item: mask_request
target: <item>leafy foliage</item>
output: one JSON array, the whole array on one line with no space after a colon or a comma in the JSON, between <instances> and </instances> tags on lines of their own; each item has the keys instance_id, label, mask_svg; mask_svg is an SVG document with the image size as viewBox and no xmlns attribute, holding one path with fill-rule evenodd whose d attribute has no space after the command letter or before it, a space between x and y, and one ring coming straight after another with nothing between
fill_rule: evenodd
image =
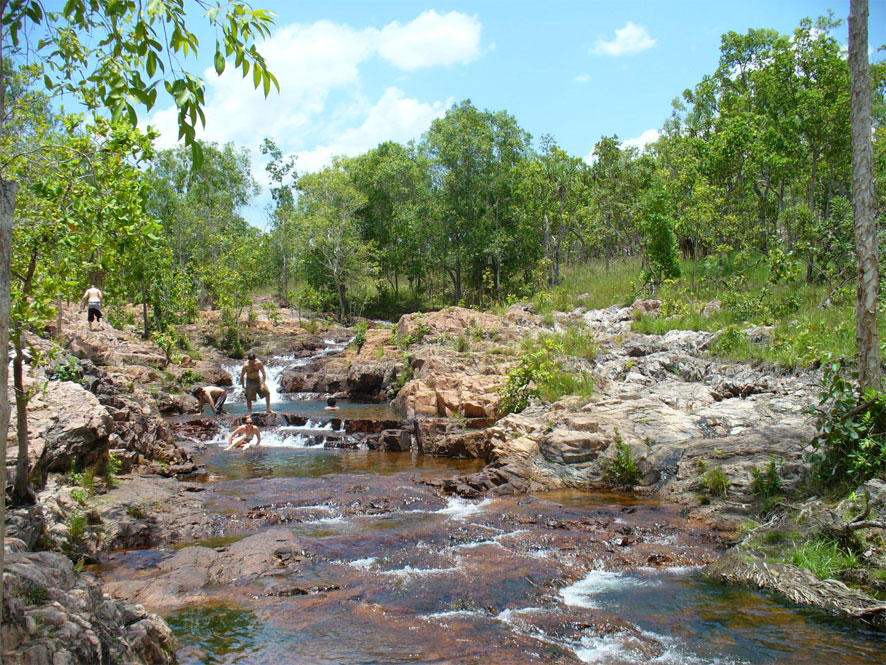
<instances>
[{"instance_id":1,"label":"leafy foliage","mask_svg":"<svg viewBox=\"0 0 886 665\"><path fill-rule=\"evenodd\" d=\"M751 469L752 479L750 486L751 493L756 497L760 504L761 510L765 513L769 512L772 508L777 498L782 494L783 486L776 460L770 459L766 465L761 469L755 468Z\"/></svg>"},{"instance_id":2,"label":"leafy foliage","mask_svg":"<svg viewBox=\"0 0 886 665\"><path fill-rule=\"evenodd\" d=\"M567 394L574 394L588 397L593 394L595 379L583 368L570 369L567 365L568 353L561 335L546 335L533 342L529 342L516 367L509 372L507 381L503 389L503 397L500 409L503 414L522 411L528 406L530 400L535 397L552 402Z\"/></svg>"},{"instance_id":3,"label":"leafy foliage","mask_svg":"<svg viewBox=\"0 0 886 665\"><path fill-rule=\"evenodd\" d=\"M811 410L818 432L813 441L814 450L810 457L816 478L822 486L831 490L854 488L868 480L886 474L886 394L869 388L863 395L858 395L855 385L843 374L839 363L829 363L825 369L822 389L819 394L819 404Z\"/></svg>"},{"instance_id":4,"label":"leafy foliage","mask_svg":"<svg viewBox=\"0 0 886 665\"><path fill-rule=\"evenodd\" d=\"M604 459L601 463L601 469L604 479L614 484L626 486L631 486L637 483L641 476L637 463L630 446L620 441L616 442L616 457L609 459Z\"/></svg>"}]
</instances>

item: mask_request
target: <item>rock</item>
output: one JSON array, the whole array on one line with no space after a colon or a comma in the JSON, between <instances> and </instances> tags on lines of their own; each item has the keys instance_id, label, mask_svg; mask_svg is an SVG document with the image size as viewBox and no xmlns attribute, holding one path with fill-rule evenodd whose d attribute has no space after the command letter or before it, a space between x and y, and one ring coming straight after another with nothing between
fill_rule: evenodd
<instances>
[{"instance_id":1,"label":"rock","mask_svg":"<svg viewBox=\"0 0 886 665\"><path fill-rule=\"evenodd\" d=\"M564 464L575 464L581 462L585 462L595 459L610 443L606 436L598 432L560 430L556 430L542 438L540 444L540 453L549 461Z\"/></svg>"},{"instance_id":2,"label":"rock","mask_svg":"<svg viewBox=\"0 0 886 665\"><path fill-rule=\"evenodd\" d=\"M702 310L702 315L705 317L710 317L720 312L722 308L722 300L713 300L706 303Z\"/></svg>"},{"instance_id":3,"label":"rock","mask_svg":"<svg viewBox=\"0 0 886 665\"><path fill-rule=\"evenodd\" d=\"M255 586L254 595L258 594L266 583L285 573L288 568L297 567L306 557L302 545L289 529L277 528L246 537L224 548L215 549L198 546L184 547L156 564L155 569L136 579L107 580L104 591L114 597L135 600L142 604L159 609L172 609L211 600L214 594L225 586L235 584L241 587Z\"/></svg>"},{"instance_id":4,"label":"rock","mask_svg":"<svg viewBox=\"0 0 886 665\"><path fill-rule=\"evenodd\" d=\"M392 404L395 408L403 412L410 418L418 416L436 416L443 417L462 416L472 418L490 418L497 414L502 399L501 390L507 379L503 376L473 376L461 374L448 373L437 375L432 379L416 379L406 384Z\"/></svg>"},{"instance_id":5,"label":"rock","mask_svg":"<svg viewBox=\"0 0 886 665\"><path fill-rule=\"evenodd\" d=\"M28 412L29 438L30 442L29 455L38 479L50 472L66 472L73 468L81 469L98 463L107 457L110 435L114 428L112 415L95 396L76 383L68 381L50 381L44 392L35 394L29 404ZM14 438L14 423L10 423L10 438ZM10 452L17 452L17 447L10 447Z\"/></svg>"},{"instance_id":6,"label":"rock","mask_svg":"<svg viewBox=\"0 0 886 665\"><path fill-rule=\"evenodd\" d=\"M143 608L119 601L104 599L100 585L92 576L75 572L72 563L63 555L50 552L8 554L5 564L4 583L6 593L3 629L4 663L101 665L119 662L148 665L162 665L175 663L175 640L170 629L160 617L145 612Z\"/></svg>"},{"instance_id":7,"label":"rock","mask_svg":"<svg viewBox=\"0 0 886 665\"><path fill-rule=\"evenodd\" d=\"M407 452L411 450L412 436L411 431L400 429L383 430L380 435L381 447L383 450L391 452Z\"/></svg>"}]
</instances>

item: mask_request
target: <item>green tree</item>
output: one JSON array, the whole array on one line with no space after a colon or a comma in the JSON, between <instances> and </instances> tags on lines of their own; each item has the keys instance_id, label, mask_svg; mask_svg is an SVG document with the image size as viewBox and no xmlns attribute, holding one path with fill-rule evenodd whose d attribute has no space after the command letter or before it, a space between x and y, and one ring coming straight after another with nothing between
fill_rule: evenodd
<instances>
[{"instance_id":1,"label":"green tree","mask_svg":"<svg viewBox=\"0 0 886 665\"><path fill-rule=\"evenodd\" d=\"M480 291L487 268L491 268L494 291L500 292L502 269L508 270L508 259L516 255L517 239L518 165L528 157L530 136L518 126L515 119L505 112L480 111L468 100L449 109L444 117L434 121L423 139L422 148L431 161L432 184L435 250L452 283L455 301L460 302L464 298L466 286L473 286L476 291Z\"/></svg>"},{"instance_id":2,"label":"green tree","mask_svg":"<svg viewBox=\"0 0 886 665\"><path fill-rule=\"evenodd\" d=\"M358 190L348 176L342 159L336 159L331 166L318 173L302 176L298 181L298 204L301 220L302 240L307 250L306 262L315 266L317 276L331 286L336 295L340 321L348 316L349 292L355 291L365 298L367 283L373 281L377 265L374 258L374 248L361 237L357 213L366 202L365 198Z\"/></svg>"},{"instance_id":3,"label":"green tree","mask_svg":"<svg viewBox=\"0 0 886 665\"><path fill-rule=\"evenodd\" d=\"M134 126L137 120L136 105L152 108L162 87L177 103L180 137L193 145L197 122L203 120L204 87L202 79L178 67L176 58L166 58L167 54L186 56L198 50L198 38L187 29L185 0L152 1L144 4L138 0L66 0L62 12L46 13L40 0L0 0L0 137L9 131L19 110L10 93L9 72L33 60L43 75L46 88L71 92L90 108L109 110L115 119L124 119ZM217 28L215 67L221 73L229 56L245 76L252 69L253 83L267 94L277 84L254 44L255 37L268 36L274 15L263 10L254 10L238 0L211 6L199 1L193 3L206 9L206 19ZM7 395L8 386L9 273L11 240L18 185L11 170L17 160L33 159L39 146L33 146L27 153L5 154L0 171L0 235L4 240L0 257L0 395ZM7 399L0 399L0 456L5 457L9 411ZM5 486L5 465L0 465L0 486ZM5 502L0 502L0 523L5 517ZM3 542L0 534L0 569L2 565ZM199 160L199 147L193 151Z\"/></svg>"},{"instance_id":4,"label":"green tree","mask_svg":"<svg viewBox=\"0 0 886 665\"><path fill-rule=\"evenodd\" d=\"M358 211L363 237L379 249L378 256L380 270L396 297L400 296L401 281L404 277L414 285L421 282L431 259L425 239L429 232L426 222L429 213L430 175L427 160L412 147L389 141L381 144L376 148L347 162L346 169L355 185L365 197L365 203Z\"/></svg>"}]
</instances>

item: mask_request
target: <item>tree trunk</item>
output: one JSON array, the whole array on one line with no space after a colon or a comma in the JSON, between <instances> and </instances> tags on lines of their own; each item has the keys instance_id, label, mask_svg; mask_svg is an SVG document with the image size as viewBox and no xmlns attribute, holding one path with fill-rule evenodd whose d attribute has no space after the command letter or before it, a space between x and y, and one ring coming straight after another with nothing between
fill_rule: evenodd
<instances>
[{"instance_id":1,"label":"tree trunk","mask_svg":"<svg viewBox=\"0 0 886 665\"><path fill-rule=\"evenodd\" d=\"M20 336L17 335L14 341L15 353L13 364L14 385L17 425L18 453L13 491L13 495L17 503L24 504L34 503L35 495L29 487L29 462L28 458L29 448L27 409L29 398L24 386L24 372L23 367L24 355Z\"/></svg>"},{"instance_id":2,"label":"tree trunk","mask_svg":"<svg viewBox=\"0 0 886 665\"><path fill-rule=\"evenodd\" d=\"M346 287L343 282L339 282L337 289L339 301L339 320L344 323L346 314Z\"/></svg>"},{"instance_id":3,"label":"tree trunk","mask_svg":"<svg viewBox=\"0 0 886 665\"><path fill-rule=\"evenodd\" d=\"M142 298L143 320L143 338L148 339L150 335L148 314L147 311L147 293L146 284L143 280L142 285Z\"/></svg>"},{"instance_id":4,"label":"tree trunk","mask_svg":"<svg viewBox=\"0 0 886 665\"><path fill-rule=\"evenodd\" d=\"M18 183L0 179L0 463L0 491L4 492L0 505L0 526L5 525L6 501L5 502L6 478L7 439L10 411L10 405L8 397L8 375L9 359L8 354L10 303L10 279L12 236L15 203ZM0 528L0 572L2 572L5 547L4 538L5 528ZM5 607L2 574L0 574L0 619L2 619L2 608ZM2 70L0 72L0 97L3 93ZM4 653L1 630L0 632L0 654Z\"/></svg>"},{"instance_id":5,"label":"tree trunk","mask_svg":"<svg viewBox=\"0 0 886 665\"><path fill-rule=\"evenodd\" d=\"M849 61L851 76L851 117L853 168L853 205L856 245L858 260L857 317L856 338L860 389L879 388L881 384L881 361L877 313L879 282L877 229L874 192L872 130L872 96L868 57L868 0L851 0L849 22Z\"/></svg>"}]
</instances>

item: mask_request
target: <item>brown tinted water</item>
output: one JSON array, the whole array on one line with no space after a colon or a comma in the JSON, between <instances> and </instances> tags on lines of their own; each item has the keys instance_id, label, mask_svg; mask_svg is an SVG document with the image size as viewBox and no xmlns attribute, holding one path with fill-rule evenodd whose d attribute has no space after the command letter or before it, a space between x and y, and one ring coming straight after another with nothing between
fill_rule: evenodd
<instances>
[{"instance_id":1,"label":"brown tinted water","mask_svg":"<svg viewBox=\"0 0 886 665\"><path fill-rule=\"evenodd\" d=\"M231 527L224 539L203 544L223 549L242 534L282 525L297 536L306 560L264 577L211 588L204 604L163 611L179 638L179 661L188 664L535 663L723 663L854 664L883 662L884 633L784 603L771 596L710 582L699 573L699 566L717 556L713 536L667 507L637 497L569 492L471 501L441 497L424 480L477 469L479 463L373 452L288 448L226 453L213 449L204 460L212 476L202 494L207 510L228 516ZM160 563L174 550L148 550L115 554L102 574L108 580L162 576Z\"/></svg>"}]
</instances>

